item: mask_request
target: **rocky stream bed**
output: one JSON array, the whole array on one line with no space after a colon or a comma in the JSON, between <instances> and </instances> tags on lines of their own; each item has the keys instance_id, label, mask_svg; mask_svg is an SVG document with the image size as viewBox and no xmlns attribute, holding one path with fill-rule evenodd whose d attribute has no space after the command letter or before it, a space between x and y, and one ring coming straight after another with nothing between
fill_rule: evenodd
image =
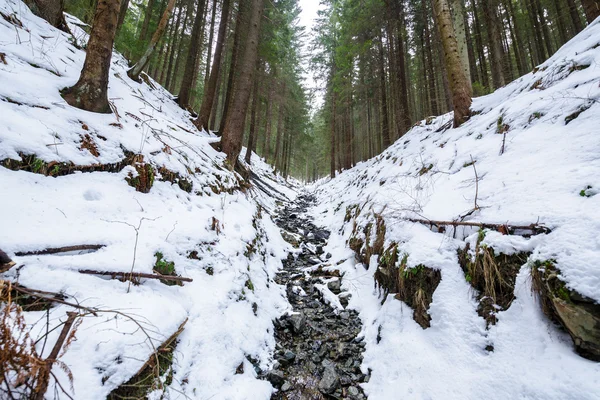
<instances>
[{"instance_id":1,"label":"rocky stream bed","mask_svg":"<svg viewBox=\"0 0 600 400\"><path fill-rule=\"evenodd\" d=\"M284 267L276 277L277 283L286 285L288 298L294 312L283 316L275 322L276 351L274 367L263 376L279 390L272 395L272 399L298 400L303 399L367 399L359 385L370 378L360 370L365 343L359 336L361 324L357 311L346 309L350 294L341 290L342 277L337 269L328 262L331 254L323 254L330 233L314 225L306 215L306 210L316 199L305 193L294 202L282 208L276 222L283 231L284 238L295 246L297 250L284 261Z\"/></svg>"}]
</instances>

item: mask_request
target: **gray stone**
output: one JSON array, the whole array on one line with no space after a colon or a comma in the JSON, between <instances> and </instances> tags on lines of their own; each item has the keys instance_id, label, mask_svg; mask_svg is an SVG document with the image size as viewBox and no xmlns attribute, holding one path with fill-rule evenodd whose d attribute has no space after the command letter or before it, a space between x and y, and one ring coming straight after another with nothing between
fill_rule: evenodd
<instances>
[{"instance_id":1,"label":"gray stone","mask_svg":"<svg viewBox=\"0 0 600 400\"><path fill-rule=\"evenodd\" d=\"M305 327L306 320L304 314L300 313L301 314L295 314L290 317L290 319L294 333L302 333Z\"/></svg>"},{"instance_id":2,"label":"gray stone","mask_svg":"<svg viewBox=\"0 0 600 400\"><path fill-rule=\"evenodd\" d=\"M355 398L358 397L359 393L360 393L358 389L356 387L352 386L351 385L348 389L348 394L351 398Z\"/></svg>"},{"instance_id":3,"label":"gray stone","mask_svg":"<svg viewBox=\"0 0 600 400\"><path fill-rule=\"evenodd\" d=\"M292 387L290 383L286 381L281 387L281 390L284 392L289 391Z\"/></svg>"},{"instance_id":4,"label":"gray stone","mask_svg":"<svg viewBox=\"0 0 600 400\"><path fill-rule=\"evenodd\" d=\"M294 360L296 358L296 354L293 352L289 350L286 350L283 355L283 356L286 360L290 362Z\"/></svg>"},{"instance_id":5,"label":"gray stone","mask_svg":"<svg viewBox=\"0 0 600 400\"><path fill-rule=\"evenodd\" d=\"M267 374L267 378L275 387L279 387L284 383L284 379L285 377L283 372L279 370L272 370Z\"/></svg>"},{"instance_id":6,"label":"gray stone","mask_svg":"<svg viewBox=\"0 0 600 400\"><path fill-rule=\"evenodd\" d=\"M330 394L334 392L340 385L340 379L335 369L335 367L330 365L326 367L323 376L318 385L319 390L323 393Z\"/></svg>"},{"instance_id":7,"label":"gray stone","mask_svg":"<svg viewBox=\"0 0 600 400\"><path fill-rule=\"evenodd\" d=\"M339 294L341 291L341 283L340 279L336 279L336 280L329 282L328 282L327 286L331 292L332 292L335 294Z\"/></svg>"}]
</instances>

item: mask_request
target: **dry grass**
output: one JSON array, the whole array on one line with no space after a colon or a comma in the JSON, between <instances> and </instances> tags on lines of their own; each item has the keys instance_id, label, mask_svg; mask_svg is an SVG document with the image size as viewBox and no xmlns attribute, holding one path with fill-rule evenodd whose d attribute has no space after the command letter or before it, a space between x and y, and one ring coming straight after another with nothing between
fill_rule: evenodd
<instances>
[{"instance_id":1,"label":"dry grass","mask_svg":"<svg viewBox=\"0 0 600 400\"><path fill-rule=\"evenodd\" d=\"M46 362L36 353L34 342L30 336L21 307L13 301L12 292L12 286L10 282L0 280L0 397L8 399L18 399L33 398L34 394L39 392L45 374Z\"/></svg>"}]
</instances>

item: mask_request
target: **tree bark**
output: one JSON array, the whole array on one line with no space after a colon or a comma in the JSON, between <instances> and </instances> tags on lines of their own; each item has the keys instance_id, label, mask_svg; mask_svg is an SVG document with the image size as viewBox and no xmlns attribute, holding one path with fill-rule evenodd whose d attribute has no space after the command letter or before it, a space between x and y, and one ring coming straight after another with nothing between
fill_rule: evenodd
<instances>
[{"instance_id":1,"label":"tree bark","mask_svg":"<svg viewBox=\"0 0 600 400\"><path fill-rule=\"evenodd\" d=\"M248 138L248 142L245 157L245 162L249 165L251 162L251 154L254 149L256 140L256 129L257 125L256 120L260 102L259 96L260 68L260 62L258 58L256 67L252 97L252 102L251 117L249 133Z\"/></svg>"},{"instance_id":2,"label":"tree bark","mask_svg":"<svg viewBox=\"0 0 600 400\"><path fill-rule=\"evenodd\" d=\"M232 169L236 166L238 157L241 151L243 128L245 121L251 89L255 78L255 65L258 54L258 43L263 12L263 0L252 0L251 4L247 4L248 8L247 13L249 19L249 23L244 51L240 62L237 80L231 106L225 124L222 137L222 150L227 154L227 158L229 165Z\"/></svg>"},{"instance_id":3,"label":"tree bark","mask_svg":"<svg viewBox=\"0 0 600 400\"><path fill-rule=\"evenodd\" d=\"M505 85L505 79L502 67L503 65L503 61L502 38L500 30L500 24L498 14L498 7L497 0L480 0L485 18L488 34L488 44L490 51L490 61L492 73L492 80L495 89L499 88Z\"/></svg>"},{"instance_id":4,"label":"tree bark","mask_svg":"<svg viewBox=\"0 0 600 400\"><path fill-rule=\"evenodd\" d=\"M175 5L176 0L170 0L161 18L156 31L155 31L149 44L145 52L138 62L127 72L128 76L139 83L139 76L148 63L159 41L162 37L164 33L172 11Z\"/></svg>"},{"instance_id":5,"label":"tree bark","mask_svg":"<svg viewBox=\"0 0 600 400\"><path fill-rule=\"evenodd\" d=\"M455 33L460 58L464 73L468 83L471 87L471 77L469 61L469 56L467 44L464 15L464 7L463 0L451 0L451 6L453 22L453 26Z\"/></svg>"},{"instance_id":6,"label":"tree bark","mask_svg":"<svg viewBox=\"0 0 600 400\"><path fill-rule=\"evenodd\" d=\"M65 32L70 33L68 26L64 17L64 0L24 0L25 3L35 15L45 20L55 27Z\"/></svg>"},{"instance_id":7,"label":"tree bark","mask_svg":"<svg viewBox=\"0 0 600 400\"><path fill-rule=\"evenodd\" d=\"M581 0L584 10L584 11L588 24L592 23L599 15L600 17L600 0Z\"/></svg>"},{"instance_id":8,"label":"tree bark","mask_svg":"<svg viewBox=\"0 0 600 400\"><path fill-rule=\"evenodd\" d=\"M145 13L143 22L140 35L140 40L146 40L148 32L150 22L152 17L153 9L155 4L155 0L148 0L147 6L145 10Z\"/></svg>"},{"instance_id":9,"label":"tree bark","mask_svg":"<svg viewBox=\"0 0 600 400\"><path fill-rule=\"evenodd\" d=\"M214 58L209 79L203 94L202 103L198 119L193 123L200 129L208 129L208 124L213 106L216 89L218 81L219 71L221 64L221 59L226 38L227 23L229 16L229 8L230 0L224 0L222 10Z\"/></svg>"},{"instance_id":10,"label":"tree bark","mask_svg":"<svg viewBox=\"0 0 600 400\"><path fill-rule=\"evenodd\" d=\"M62 94L66 102L72 106L93 112L106 113L111 113L108 101L107 92L113 45L118 19L120 4L120 0L99 0L96 10L89 40L87 46L85 62L78 81L73 87L63 89Z\"/></svg>"},{"instance_id":11,"label":"tree bark","mask_svg":"<svg viewBox=\"0 0 600 400\"><path fill-rule=\"evenodd\" d=\"M211 21L209 35L208 47L208 51L205 70L205 80L204 84L206 88L210 75L210 71L211 65L214 36L214 28L216 16L217 0L213 0L211 15Z\"/></svg>"},{"instance_id":12,"label":"tree bark","mask_svg":"<svg viewBox=\"0 0 600 400\"><path fill-rule=\"evenodd\" d=\"M383 35L381 35L378 42L379 56L379 70L380 80L381 94L382 122L382 130L383 148L385 149L390 146L391 142L389 127L388 105L387 98L386 81L385 60L383 50Z\"/></svg>"},{"instance_id":13,"label":"tree bark","mask_svg":"<svg viewBox=\"0 0 600 400\"><path fill-rule=\"evenodd\" d=\"M181 17L183 10L183 4L180 3L180 6L178 11L174 28L172 31L172 43L170 47L170 51L168 53L168 62L166 72L166 77L164 85L168 90L172 85L173 75L174 75L173 70L175 62L175 54L179 44L181 46L181 40L177 40L183 35L183 32L180 36Z\"/></svg>"},{"instance_id":14,"label":"tree bark","mask_svg":"<svg viewBox=\"0 0 600 400\"><path fill-rule=\"evenodd\" d=\"M444 48L446 69L450 86L452 93L454 109L454 127L458 127L470 117L471 95L470 86L464 73L457 41L454 33L450 8L447 0L434 0L434 12L442 41L442 45Z\"/></svg>"},{"instance_id":15,"label":"tree bark","mask_svg":"<svg viewBox=\"0 0 600 400\"><path fill-rule=\"evenodd\" d=\"M190 107L190 100L193 88L193 84L196 62L198 54L201 48L200 38L201 36L201 29L203 21L203 12L205 0L199 0L198 6L192 30L190 44L187 55L185 68L178 99L178 103L181 107L186 109Z\"/></svg>"},{"instance_id":16,"label":"tree bark","mask_svg":"<svg viewBox=\"0 0 600 400\"><path fill-rule=\"evenodd\" d=\"M577 5L574 0L567 0L568 7L572 22L575 31L574 33L576 34L580 32L583 28L583 26L580 17Z\"/></svg>"},{"instance_id":17,"label":"tree bark","mask_svg":"<svg viewBox=\"0 0 600 400\"><path fill-rule=\"evenodd\" d=\"M240 13L240 8L238 11L236 18L236 24L233 39L231 56L228 73L227 86L224 95L223 109L221 117L219 132L223 131L232 97L234 85L234 74L236 70L236 66L238 61L238 55L240 51L241 33L244 22Z\"/></svg>"}]
</instances>

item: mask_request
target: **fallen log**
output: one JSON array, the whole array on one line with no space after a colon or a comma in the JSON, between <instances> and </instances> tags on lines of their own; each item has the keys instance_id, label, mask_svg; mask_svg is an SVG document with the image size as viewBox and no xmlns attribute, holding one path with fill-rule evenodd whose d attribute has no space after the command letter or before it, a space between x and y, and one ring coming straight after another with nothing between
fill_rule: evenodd
<instances>
[{"instance_id":1,"label":"fallen log","mask_svg":"<svg viewBox=\"0 0 600 400\"><path fill-rule=\"evenodd\" d=\"M107 271L85 270L80 270L77 272L84 274L107 276L109 276L113 279L133 280L142 278L164 280L168 281L183 282L192 282L194 279L185 277L158 274L154 274L135 272L119 272Z\"/></svg>"},{"instance_id":2,"label":"fallen log","mask_svg":"<svg viewBox=\"0 0 600 400\"><path fill-rule=\"evenodd\" d=\"M56 254L59 253L75 251L98 250L106 246L104 245L85 244L83 245L77 245L69 246L54 248L49 248L41 250L36 251L22 252L16 252L15 255L18 256L44 255Z\"/></svg>"},{"instance_id":3,"label":"fallen log","mask_svg":"<svg viewBox=\"0 0 600 400\"><path fill-rule=\"evenodd\" d=\"M451 221L441 221L425 219L409 218L405 218L406 221L418 223L430 226L431 227L436 226L440 232L445 232L445 226L460 227L458 226L477 227L483 229L490 229L495 230L503 234L509 234L517 230L526 230L530 231L534 234L550 233L551 229L541 224L535 223L528 225L521 225L499 224L479 222Z\"/></svg>"}]
</instances>

